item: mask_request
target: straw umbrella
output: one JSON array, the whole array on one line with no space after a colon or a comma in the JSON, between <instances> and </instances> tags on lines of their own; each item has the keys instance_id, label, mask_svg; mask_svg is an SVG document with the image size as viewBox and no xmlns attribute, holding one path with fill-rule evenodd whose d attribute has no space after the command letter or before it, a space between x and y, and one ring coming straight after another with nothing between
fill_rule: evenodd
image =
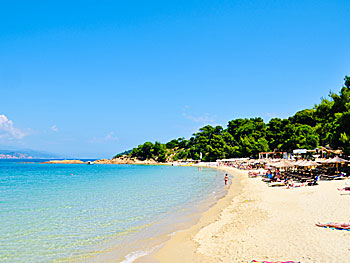
<instances>
[{"instance_id":1,"label":"straw umbrella","mask_svg":"<svg viewBox=\"0 0 350 263\"><path fill-rule=\"evenodd\" d=\"M337 156L338 157L335 157L331 159L327 160L327 163L336 164L337 173L339 172L338 169L338 164L341 163L341 164L344 163L348 162L348 161Z\"/></svg>"},{"instance_id":2,"label":"straw umbrella","mask_svg":"<svg viewBox=\"0 0 350 263\"><path fill-rule=\"evenodd\" d=\"M295 165L300 167L305 165L303 165L303 164L309 161L306 160L300 160L296 162Z\"/></svg>"},{"instance_id":3,"label":"straw umbrella","mask_svg":"<svg viewBox=\"0 0 350 263\"><path fill-rule=\"evenodd\" d=\"M283 159L278 162L272 165L276 168L282 168L286 170L287 168L291 168L295 166L294 163L291 162L287 160Z\"/></svg>"},{"instance_id":4,"label":"straw umbrella","mask_svg":"<svg viewBox=\"0 0 350 263\"><path fill-rule=\"evenodd\" d=\"M319 158L317 158L316 157L315 162L320 163L322 164L327 162L327 160L325 159Z\"/></svg>"},{"instance_id":5,"label":"straw umbrella","mask_svg":"<svg viewBox=\"0 0 350 263\"><path fill-rule=\"evenodd\" d=\"M337 156L333 158L328 160L328 163L343 163L348 162L348 161Z\"/></svg>"},{"instance_id":6,"label":"straw umbrella","mask_svg":"<svg viewBox=\"0 0 350 263\"><path fill-rule=\"evenodd\" d=\"M309 167L318 166L319 164L317 162L313 161L305 161L303 162L297 165L300 165L298 166Z\"/></svg>"},{"instance_id":7,"label":"straw umbrella","mask_svg":"<svg viewBox=\"0 0 350 263\"><path fill-rule=\"evenodd\" d=\"M299 160L294 163L295 166L300 166L298 165L302 163L306 161L304 160Z\"/></svg>"},{"instance_id":8,"label":"straw umbrella","mask_svg":"<svg viewBox=\"0 0 350 263\"><path fill-rule=\"evenodd\" d=\"M294 167L294 164L291 162L287 160L283 159L273 165L274 166L278 168L289 168Z\"/></svg>"},{"instance_id":9,"label":"straw umbrella","mask_svg":"<svg viewBox=\"0 0 350 263\"><path fill-rule=\"evenodd\" d=\"M316 162L314 161L306 161L306 160L302 162L299 164L299 166L307 168L308 167L312 167L320 165ZM313 174L311 168L309 171L312 176Z\"/></svg>"},{"instance_id":10,"label":"straw umbrella","mask_svg":"<svg viewBox=\"0 0 350 263\"><path fill-rule=\"evenodd\" d=\"M289 168L294 167L294 164L291 162L287 160L283 159L278 162L274 163L273 163L270 165L276 168L282 168L286 169Z\"/></svg>"}]
</instances>

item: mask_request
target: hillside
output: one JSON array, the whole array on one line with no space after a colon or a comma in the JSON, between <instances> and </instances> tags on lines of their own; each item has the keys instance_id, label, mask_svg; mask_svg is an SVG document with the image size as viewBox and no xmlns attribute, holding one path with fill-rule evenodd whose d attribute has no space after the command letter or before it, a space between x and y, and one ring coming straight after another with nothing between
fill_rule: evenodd
<instances>
[{"instance_id":1,"label":"hillside","mask_svg":"<svg viewBox=\"0 0 350 263\"><path fill-rule=\"evenodd\" d=\"M257 157L259 152L275 151L281 151L292 152L293 149L303 148L308 149L313 149L318 146L327 146L333 149L341 149L346 155L350 155L350 77L345 76L345 82L339 93L330 92L328 99L323 98L320 104L316 104L312 109L299 110L296 114L286 119L273 118L266 124L261 117L240 119L236 119L229 121L226 128L219 126L214 127L209 124L203 127L189 139L181 138L172 140L164 144L159 142L147 142L132 149L131 153L123 154L129 158L136 158L140 160L155 160L159 162L171 161L181 159L191 159L198 160L202 154L202 161L213 161L223 158L246 157ZM114 158L122 156L118 155Z\"/></svg>"}]
</instances>

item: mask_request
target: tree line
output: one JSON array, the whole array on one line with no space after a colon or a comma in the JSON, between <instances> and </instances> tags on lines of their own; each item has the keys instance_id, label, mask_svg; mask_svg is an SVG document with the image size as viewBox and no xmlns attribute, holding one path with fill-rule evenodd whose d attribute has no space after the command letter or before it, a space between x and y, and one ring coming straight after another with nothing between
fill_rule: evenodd
<instances>
[{"instance_id":1,"label":"tree line","mask_svg":"<svg viewBox=\"0 0 350 263\"><path fill-rule=\"evenodd\" d=\"M146 142L131 150L127 155L142 160L149 159L153 159L160 162L191 159L196 160L200 159L202 153L202 161L214 161L218 159L242 157L257 157L259 152L275 151L283 151L290 152L294 149L300 148L313 149L318 146L328 146L334 149L342 149L345 154L350 155L350 77L345 75L345 82L339 93L330 92L329 97L321 100L320 104L316 104L312 109L306 109L299 111L293 116L286 119L277 118L273 118L266 124L261 117L238 119L232 120L228 122L227 127L207 125L203 127L189 139L182 138L174 139L164 144L159 142Z\"/></svg>"}]
</instances>

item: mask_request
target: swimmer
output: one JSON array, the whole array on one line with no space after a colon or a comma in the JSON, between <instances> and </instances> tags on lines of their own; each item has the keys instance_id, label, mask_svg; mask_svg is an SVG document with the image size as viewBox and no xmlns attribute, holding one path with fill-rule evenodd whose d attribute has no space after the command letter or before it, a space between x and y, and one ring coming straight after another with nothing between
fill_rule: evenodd
<instances>
[{"instance_id":1,"label":"swimmer","mask_svg":"<svg viewBox=\"0 0 350 263\"><path fill-rule=\"evenodd\" d=\"M227 174L225 174L225 179L224 177L225 185L227 185L229 178Z\"/></svg>"}]
</instances>

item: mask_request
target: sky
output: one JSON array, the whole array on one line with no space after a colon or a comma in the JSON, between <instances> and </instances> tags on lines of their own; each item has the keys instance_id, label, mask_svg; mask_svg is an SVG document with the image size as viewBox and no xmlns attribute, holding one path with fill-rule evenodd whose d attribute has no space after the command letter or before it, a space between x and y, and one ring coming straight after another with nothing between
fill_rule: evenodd
<instances>
[{"instance_id":1,"label":"sky","mask_svg":"<svg viewBox=\"0 0 350 263\"><path fill-rule=\"evenodd\" d=\"M188 138L206 124L227 126L228 121L237 118L261 117L268 122L272 117L286 118L305 108L311 108L331 91L338 92L343 84L344 75L350 75L350 6L348 1L297 1L274 0L218 1L203 0L195 1L102 1L9 1L3 0L0 9L0 148L25 148L50 152L67 157L90 158L110 158L114 155L148 141L166 142L172 139L182 137Z\"/></svg>"}]
</instances>

